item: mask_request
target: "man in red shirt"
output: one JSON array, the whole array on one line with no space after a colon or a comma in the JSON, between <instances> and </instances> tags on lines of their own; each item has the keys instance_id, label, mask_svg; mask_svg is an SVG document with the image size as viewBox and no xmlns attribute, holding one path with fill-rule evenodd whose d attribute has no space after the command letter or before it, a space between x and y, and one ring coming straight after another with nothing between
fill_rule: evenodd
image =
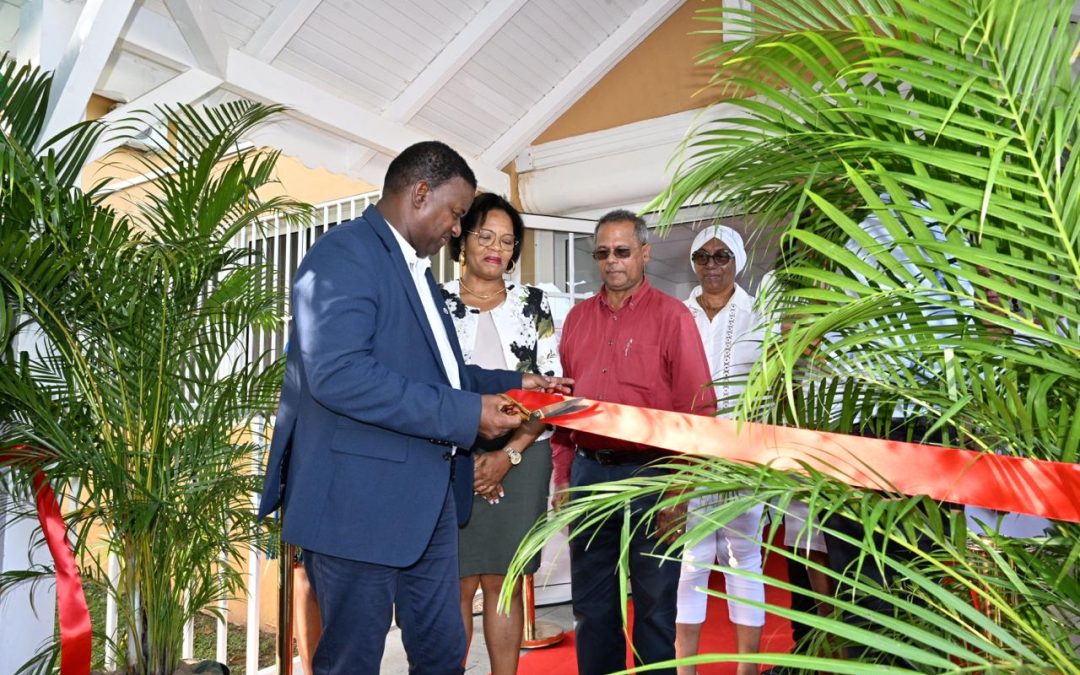
<instances>
[{"instance_id":1,"label":"man in red shirt","mask_svg":"<svg viewBox=\"0 0 1080 675\"><path fill-rule=\"evenodd\" d=\"M651 287L643 274L650 255L645 221L629 211L615 210L600 218L596 227L594 253L604 286L598 294L572 308L563 326L560 354L565 376L575 379L575 396L672 411L714 414L715 400L707 360L694 320L684 303ZM616 568L619 559L622 518L611 518L570 541L573 610L575 615L578 667L581 675L599 675L625 669L625 649ZM637 663L644 664L674 659L676 601L680 570L679 559L662 562L656 557L664 540L680 533L686 507L665 509L649 528L632 525L629 565L635 608L633 639ZM611 438L559 429L551 439L557 504L566 498L566 486L581 487L636 476L660 475L661 470L645 465L668 454L657 449ZM654 504L638 501L630 507L637 516ZM674 675L676 669L661 671Z\"/></svg>"}]
</instances>

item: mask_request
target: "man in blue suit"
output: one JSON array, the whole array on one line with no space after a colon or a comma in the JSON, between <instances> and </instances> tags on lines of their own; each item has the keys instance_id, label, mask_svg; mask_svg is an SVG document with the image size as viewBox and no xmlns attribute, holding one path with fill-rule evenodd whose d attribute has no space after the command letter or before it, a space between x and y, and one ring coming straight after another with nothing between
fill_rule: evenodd
<instances>
[{"instance_id":1,"label":"man in blue suit","mask_svg":"<svg viewBox=\"0 0 1080 675\"><path fill-rule=\"evenodd\" d=\"M558 379L503 371L489 371L464 364L455 333L431 273L429 257L460 232L459 220L470 208L477 180L461 156L440 142L425 142L407 148L388 166L382 199L359 218L329 230L310 250L297 270L292 297L293 320L285 376L259 515L283 506L283 539L304 549L305 565L320 608L322 631L313 663L316 674L378 674L392 614L396 613L412 672L433 675L462 672L466 640L458 606L457 515L452 481L463 486L459 493L471 500L472 460L461 453L479 437L498 438L518 425L518 417L503 411L497 392L518 387L552 387Z\"/></svg>"}]
</instances>

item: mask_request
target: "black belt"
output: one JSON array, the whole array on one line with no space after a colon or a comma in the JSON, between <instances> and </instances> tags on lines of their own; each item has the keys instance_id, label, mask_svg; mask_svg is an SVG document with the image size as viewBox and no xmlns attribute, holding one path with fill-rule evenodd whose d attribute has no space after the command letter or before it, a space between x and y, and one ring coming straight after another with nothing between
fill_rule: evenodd
<instances>
[{"instance_id":1,"label":"black belt","mask_svg":"<svg viewBox=\"0 0 1080 675\"><path fill-rule=\"evenodd\" d=\"M592 449L579 446L576 451L578 455L604 466L610 466L628 464L642 465L657 460L669 457L672 453L656 449L640 450L605 449Z\"/></svg>"}]
</instances>

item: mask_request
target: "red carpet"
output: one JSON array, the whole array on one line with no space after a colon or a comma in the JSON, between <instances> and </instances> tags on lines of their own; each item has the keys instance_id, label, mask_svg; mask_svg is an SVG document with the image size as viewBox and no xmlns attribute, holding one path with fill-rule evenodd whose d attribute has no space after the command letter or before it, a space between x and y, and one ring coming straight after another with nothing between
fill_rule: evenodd
<instances>
[{"instance_id":1,"label":"red carpet","mask_svg":"<svg viewBox=\"0 0 1080 675\"><path fill-rule=\"evenodd\" d=\"M518 670L518 675L577 675L573 630L569 630L563 642L556 646L532 651L521 658ZM701 641L701 653L735 653L734 633L729 620L725 600L710 596L706 623L703 629ZM762 640L762 652L788 652L793 645L789 620L767 614ZM766 573L778 579L787 580L786 561L781 556L771 555L766 562ZM698 666L699 675L726 675L735 673L735 664L707 664ZM789 592L766 586L766 601L780 606L789 606ZM710 579L710 588L724 589L724 575L714 572ZM627 666L632 666L628 649Z\"/></svg>"}]
</instances>

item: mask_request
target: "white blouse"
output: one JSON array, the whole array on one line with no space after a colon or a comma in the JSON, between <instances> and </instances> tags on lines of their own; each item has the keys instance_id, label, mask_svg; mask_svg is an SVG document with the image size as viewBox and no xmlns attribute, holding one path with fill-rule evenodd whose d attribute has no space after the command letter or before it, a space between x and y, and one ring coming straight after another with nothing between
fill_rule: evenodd
<instances>
[{"instance_id":1,"label":"white blouse","mask_svg":"<svg viewBox=\"0 0 1080 675\"><path fill-rule=\"evenodd\" d=\"M469 360L473 364L486 369L507 369L506 360L501 338L495 325L491 312L481 312L479 316L475 344Z\"/></svg>"},{"instance_id":2,"label":"white blouse","mask_svg":"<svg viewBox=\"0 0 1080 675\"><path fill-rule=\"evenodd\" d=\"M720 416L730 418L735 399L742 393L746 376L761 353L763 338L760 318L754 310L754 298L736 284L734 293L725 307L710 320L696 299L703 293L701 287L697 285L685 303L693 316L701 337L714 383Z\"/></svg>"}]
</instances>

